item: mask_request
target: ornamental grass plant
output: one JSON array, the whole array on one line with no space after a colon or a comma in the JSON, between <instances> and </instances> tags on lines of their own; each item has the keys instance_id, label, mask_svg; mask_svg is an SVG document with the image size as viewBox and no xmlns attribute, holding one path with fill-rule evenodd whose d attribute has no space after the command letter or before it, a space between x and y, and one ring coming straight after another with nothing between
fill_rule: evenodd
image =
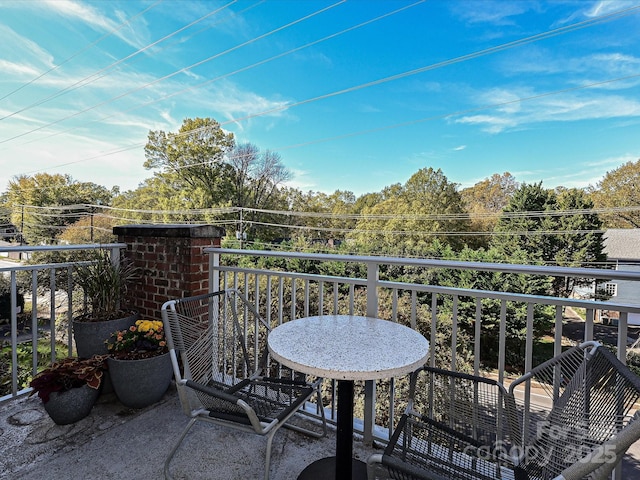
<instances>
[{"instance_id":1,"label":"ornamental grass plant","mask_svg":"<svg viewBox=\"0 0 640 480\"><path fill-rule=\"evenodd\" d=\"M76 276L75 280L89 301L89 310L75 318L84 322L95 322L106 321L129 316L132 312L131 309L125 308L120 304L126 294L129 284L139 278L139 270L131 264L123 261L114 263L108 251L100 250L93 253L88 261L79 263L76 268Z\"/></svg>"}]
</instances>

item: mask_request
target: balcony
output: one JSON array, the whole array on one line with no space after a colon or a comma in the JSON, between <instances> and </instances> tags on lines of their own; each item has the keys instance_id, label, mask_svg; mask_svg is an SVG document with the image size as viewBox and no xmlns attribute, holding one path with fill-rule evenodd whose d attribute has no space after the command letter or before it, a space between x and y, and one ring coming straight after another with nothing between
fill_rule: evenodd
<instances>
[{"instance_id":1,"label":"balcony","mask_svg":"<svg viewBox=\"0 0 640 480\"><path fill-rule=\"evenodd\" d=\"M393 268L419 271L494 272L506 276L547 276L640 282L640 272L377 257L353 257L334 255L215 249L207 249L209 285L242 290L273 325L303 316L333 313L366 314L404 323L424 333L433 347L430 362L454 369L466 362L475 373L494 376L507 383L514 368L514 357L521 359L523 369L539 363L541 345L533 335L542 308L553 313L553 334L544 340L548 354L558 353L569 342L599 338L617 349L617 356L626 362L628 345L638 336L638 329L629 324L629 317L640 313L640 305L454 287L388 279L388 271ZM186 421L172 389L158 405L138 411L127 410L111 398L103 399L88 418L70 427L57 427L48 419L37 398L26 398L27 390L20 388L16 372L11 375L12 391L0 402L0 428L3 432L2 478L57 478L96 478L96 472L102 472L98 478L161 478L163 460ZM263 464L258 453L250 463L238 451L262 452L262 439L212 427L200 427L189 441L189 456L178 457L172 469L183 478L210 478L215 468L217 478L259 478ZM355 426L359 436L356 454L364 458L385 442L406 402L402 379L362 383ZM282 432L275 437L272 476L276 479L294 478L310 461L332 454L334 447L333 437L315 442L292 432ZM51 294L46 309L40 305L44 297L32 294L31 301L35 330L44 310L49 311L49 330L55 330L55 319L70 319L73 312ZM16 292L16 273L21 270L31 271L34 291L38 291L38 271L46 271L55 287L55 270L72 271L73 264L66 263L52 265L0 267L10 278L14 296ZM634 478L640 474L640 444L635 444L625 458L616 478ZM524 325L519 352L511 352L507 325L517 316ZM261 269L243 267L242 256L276 260L278 266ZM484 346L483 326L491 320L496 324L495 346ZM335 422L335 386L326 381L329 419ZM601 309L616 313L618 326L605 326L596 320ZM14 308L9 335L13 353L18 342L17 313ZM303 262L308 265L332 264L332 269L311 269L319 273L302 273L295 268ZM73 349L68 328L61 336L69 349ZM66 298L73 298L73 284L65 285ZM443 312L446 312L446 331L442 333ZM584 318L574 318L574 311L582 311ZM112 245L114 255L124 245ZM338 276L326 271L349 272ZM77 245L69 248L97 248ZM471 331L468 323L471 304ZM46 332L30 336L46 336Z\"/></svg>"}]
</instances>

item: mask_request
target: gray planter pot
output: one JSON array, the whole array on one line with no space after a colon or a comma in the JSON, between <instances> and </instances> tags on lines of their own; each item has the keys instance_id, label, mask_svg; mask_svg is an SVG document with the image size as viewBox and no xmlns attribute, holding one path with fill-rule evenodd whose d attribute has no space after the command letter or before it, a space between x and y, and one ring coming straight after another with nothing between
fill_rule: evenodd
<instances>
[{"instance_id":1,"label":"gray planter pot","mask_svg":"<svg viewBox=\"0 0 640 480\"><path fill-rule=\"evenodd\" d=\"M173 373L170 357L168 353L159 356L138 360L124 360L112 358L108 358L108 368L115 393L121 403L130 408L143 408L159 401L169 387Z\"/></svg>"},{"instance_id":2,"label":"gray planter pot","mask_svg":"<svg viewBox=\"0 0 640 480\"><path fill-rule=\"evenodd\" d=\"M61 392L53 392L50 394L49 401L43 404L45 410L56 424L63 425L74 423L88 416L99 395L99 390L83 385L82 387L74 388Z\"/></svg>"},{"instance_id":3,"label":"gray planter pot","mask_svg":"<svg viewBox=\"0 0 640 480\"><path fill-rule=\"evenodd\" d=\"M94 355L100 355L107 354L108 350L105 343L114 331L127 329L134 324L139 317L139 312L131 316L107 321L91 322L76 320L73 321L73 330L77 356L81 358L88 358Z\"/></svg>"}]
</instances>

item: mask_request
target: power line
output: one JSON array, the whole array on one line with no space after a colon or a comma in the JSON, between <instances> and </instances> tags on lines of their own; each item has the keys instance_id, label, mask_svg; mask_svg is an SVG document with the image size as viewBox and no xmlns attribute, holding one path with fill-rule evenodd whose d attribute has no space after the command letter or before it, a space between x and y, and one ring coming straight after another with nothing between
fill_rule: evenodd
<instances>
[{"instance_id":1,"label":"power line","mask_svg":"<svg viewBox=\"0 0 640 480\"><path fill-rule=\"evenodd\" d=\"M215 82L255 68L304 49L334 38L367 25L396 14L425 2L426 0L420 0L412 4L407 5L374 18L300 46L262 60L228 73L218 76L195 85L188 86L177 91L146 102L83 124L83 128L91 124L98 123L113 117L145 107L152 105L159 102L189 91L209 85ZM39 141L76 130L81 127L73 127L66 130L55 133L26 142L24 144Z\"/></svg>"},{"instance_id":2,"label":"power line","mask_svg":"<svg viewBox=\"0 0 640 480\"><path fill-rule=\"evenodd\" d=\"M61 206L39 206L23 204L17 204L14 208L21 208L28 212L32 210L46 212L41 215L63 216L63 213L51 213L70 211L69 216L77 215L82 212L92 212L96 213L102 211L115 213L120 212L131 214L144 214L162 216L180 215L185 216L228 215L242 212L249 213L258 213L266 215L302 218L318 218L322 220L386 221L390 220L413 221L456 221L474 219L499 218L530 218L587 215L614 214L634 212L640 212L640 205L634 206L581 209L574 209L547 211L503 212L492 214L470 212L466 213L446 214L370 214L366 213L352 214L346 214L327 212L314 212L274 210L240 207L207 208L167 210L139 209L128 209L102 205L90 204L80 204ZM252 223L251 219L245 222Z\"/></svg>"},{"instance_id":3,"label":"power line","mask_svg":"<svg viewBox=\"0 0 640 480\"><path fill-rule=\"evenodd\" d=\"M56 70L62 66L86 51L89 50L107 38L111 36L135 19L143 15L161 3L164 0L157 0L157 1L135 15L130 17L102 36L82 49L73 54L69 57L37 76L1 97L0 96L0 101L3 100L16 93ZM1 118L0 120L10 117L25 110L26 108Z\"/></svg>"},{"instance_id":4,"label":"power line","mask_svg":"<svg viewBox=\"0 0 640 480\"><path fill-rule=\"evenodd\" d=\"M339 5L347 1L341 0L336 3L305 16L271 31L235 46L231 48L173 72L146 84L127 91L123 93L94 105L38 127L28 131L0 141L0 144L16 139L35 132L90 111L136 92L144 89L182 73L204 64L210 61L250 44L304 21Z\"/></svg>"},{"instance_id":5,"label":"power line","mask_svg":"<svg viewBox=\"0 0 640 480\"><path fill-rule=\"evenodd\" d=\"M51 100L69 92L75 90L91 83L105 76L99 74L111 70L118 65L128 60L183 31L226 8L238 0L233 0L224 6L210 12L192 22L169 34L153 42L125 57L72 84L45 98L35 102L25 107L3 117L0 120L6 119L32 108L43 104ZM42 126L43 128L67 119L72 117L66 117L50 124ZM90 110L90 109L81 112L77 112L77 114ZM99 104L91 109L101 105ZM12 138L17 138L21 135Z\"/></svg>"},{"instance_id":6,"label":"power line","mask_svg":"<svg viewBox=\"0 0 640 480\"><path fill-rule=\"evenodd\" d=\"M333 92L251 114L229 120L220 124L222 126L278 112L287 109L351 92L403 78L504 50L575 31L594 25L610 21L636 13L640 6L633 6L579 22L554 29L476 52L401 73ZM339 2L268 33L257 37L224 52L217 54L137 88L71 115L10 138L0 141L1 144L61 122L147 87L202 64L245 45L256 41L340 4L347 0L342 0ZM202 127L186 132L180 132L177 136L193 134L203 130L207 127ZM633 75L609 81L616 81L636 77L640 75ZM599 85L608 82L598 82L590 85ZM574 89L565 89L560 92L567 91ZM506 102L501 105L514 102Z\"/></svg>"},{"instance_id":7,"label":"power line","mask_svg":"<svg viewBox=\"0 0 640 480\"><path fill-rule=\"evenodd\" d=\"M386 130L408 126L429 121L439 120L485 110L497 108L511 104L520 103L546 97L595 87L607 84L640 77L640 74L636 74L615 78L583 85L549 92L545 92L527 97L521 97L513 100L456 111L448 113L375 128L311 141L277 148L279 151L307 146L313 144L326 142L344 138L379 132ZM49 169L80 163L138 148L146 146L142 143L138 143L133 145L98 154L90 157L49 167ZM189 135L200 132L207 127L200 127L188 131L172 134L173 137L177 137ZM206 165L210 161L204 161L181 166L173 166L174 170L178 170L197 166ZM236 123L234 119L220 124L221 126L231 123ZM36 170L29 173L39 172L41 170Z\"/></svg>"},{"instance_id":8,"label":"power line","mask_svg":"<svg viewBox=\"0 0 640 480\"><path fill-rule=\"evenodd\" d=\"M362 89L415 75L416 74L436 69L512 48L570 32L633 14L640 6L634 6L605 15L562 27L514 41L503 44L476 52L408 71L340 90L281 106L272 108L264 111L235 118L220 124L221 126L235 123L278 112L317 101L357 91ZM632 75L624 78L633 78L640 75ZM184 132L185 136L190 132Z\"/></svg>"}]
</instances>

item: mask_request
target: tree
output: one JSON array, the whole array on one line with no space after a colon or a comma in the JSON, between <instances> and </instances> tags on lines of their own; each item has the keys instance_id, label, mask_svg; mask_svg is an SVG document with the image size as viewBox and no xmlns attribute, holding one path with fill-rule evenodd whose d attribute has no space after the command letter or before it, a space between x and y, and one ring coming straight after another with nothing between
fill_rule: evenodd
<instances>
[{"instance_id":1,"label":"tree","mask_svg":"<svg viewBox=\"0 0 640 480\"><path fill-rule=\"evenodd\" d=\"M500 213L508 205L509 201L519 186L514 177L508 172L501 174L494 174L489 178L477 183L473 186L462 190L461 195L465 205L466 210L470 215L470 230L480 232L490 232L494 230ZM475 246L487 246L490 240L489 236L479 236L475 238Z\"/></svg>"},{"instance_id":2,"label":"tree","mask_svg":"<svg viewBox=\"0 0 640 480\"><path fill-rule=\"evenodd\" d=\"M556 264L564 266L579 267L599 267L607 258L604 249L604 237L602 231L603 222L596 213L579 213L570 215L563 215L558 218L558 230L564 233L559 233L557 239L557 248L554 259ZM593 202L583 190L573 188L561 191L557 196L557 203L559 211L581 211L588 212L593 209ZM590 284L593 279L567 278L556 278L554 280L554 291L561 296L568 296L576 286Z\"/></svg>"},{"instance_id":3,"label":"tree","mask_svg":"<svg viewBox=\"0 0 640 480\"><path fill-rule=\"evenodd\" d=\"M117 193L117 189L111 190L90 182L76 182L69 175L38 173L33 176L21 175L10 181L6 197L6 206L11 209L11 222L21 228L24 238L31 243L54 243L64 228L90 213L93 205L108 205L113 197Z\"/></svg>"},{"instance_id":4,"label":"tree","mask_svg":"<svg viewBox=\"0 0 640 480\"><path fill-rule=\"evenodd\" d=\"M606 228L640 228L640 211L637 207L640 203L640 160L633 162L628 162L614 170L607 172L602 180L597 184L596 188L591 187L590 191L595 207L605 209L619 209L602 215L602 219ZM624 209L630 207L629 211Z\"/></svg>"},{"instance_id":5,"label":"tree","mask_svg":"<svg viewBox=\"0 0 640 480\"><path fill-rule=\"evenodd\" d=\"M403 254L414 254L423 250L434 240L439 239L458 247L463 243L456 234L467 229L467 222L464 216L463 204L456 184L449 181L440 169L424 168L417 172L403 185L396 184L384 189L382 193L382 201L372 206L363 208L362 212L363 218L358 221L353 238L363 245L368 244L375 250Z\"/></svg>"},{"instance_id":6,"label":"tree","mask_svg":"<svg viewBox=\"0 0 640 480\"><path fill-rule=\"evenodd\" d=\"M541 182L536 184L522 184L512 197L509 203L504 209L494 231L492 246L502 253L504 259L509 259L517 255L519 251L525 252L528 260L533 263L553 261L555 254L555 247L553 243L553 237L544 233L556 231L556 219L550 213L557 210L557 199L553 191L544 189Z\"/></svg>"},{"instance_id":7,"label":"tree","mask_svg":"<svg viewBox=\"0 0 640 480\"><path fill-rule=\"evenodd\" d=\"M291 178L291 173L284 165L279 154L269 151L261 152L257 146L249 143L244 143L236 146L227 160L232 169L230 173L231 182L229 196L232 206L249 210L243 215L243 223L237 228L240 235L246 234L249 229L253 228L254 234L264 239L268 229L256 224L260 217L262 223L274 223L272 219L266 218L264 213L256 210L273 209L278 202L278 188ZM248 221L249 227L244 222Z\"/></svg>"},{"instance_id":8,"label":"tree","mask_svg":"<svg viewBox=\"0 0 640 480\"><path fill-rule=\"evenodd\" d=\"M268 224L277 223L273 217L259 211L282 208L283 198L278 189L292 176L277 153L269 151L261 152L255 145L248 143L236 145L233 134L224 132L217 121L210 118L186 119L177 133L166 133L162 131L150 131L145 149L145 168L162 168L161 172L155 174L155 182L146 182L143 188L149 187L161 192L160 196L156 195L159 208L176 210L188 208L193 209L234 208L233 212L220 214L214 213L207 220L223 220L236 223L241 239L249 231L255 236L263 240L270 240L278 236L279 230ZM130 204L138 196L134 193L122 200L122 204ZM147 199L154 199L146 192L141 190L140 195ZM193 218L181 218L180 221L189 221Z\"/></svg>"},{"instance_id":9,"label":"tree","mask_svg":"<svg viewBox=\"0 0 640 480\"><path fill-rule=\"evenodd\" d=\"M162 131L150 131L145 149L145 158L144 167L148 169L160 168L165 173L175 174L165 178L177 181L186 192L200 192L203 196L201 208L215 207L230 203L229 194L233 178L231 165L225 162L235 145L233 133L225 133L218 122L210 118L186 118L177 133L166 133Z\"/></svg>"},{"instance_id":10,"label":"tree","mask_svg":"<svg viewBox=\"0 0 640 480\"><path fill-rule=\"evenodd\" d=\"M521 263L544 264L550 263L562 266L595 266L606 259L601 229L602 223L597 215L589 212L594 207L583 191L576 189L560 189L558 193L543 188L541 182L537 184L523 184L514 194L497 225L491 246L501 253L503 259L510 261L525 254ZM575 280L570 281L563 278L555 278L550 292L559 296L567 296L574 288Z\"/></svg>"},{"instance_id":11,"label":"tree","mask_svg":"<svg viewBox=\"0 0 640 480\"><path fill-rule=\"evenodd\" d=\"M309 191L305 193L298 191L289 193L289 207L291 211L310 215L297 216L291 219L292 223L306 227L292 232L290 236L321 242L324 246L331 240L343 240L346 236L345 231L352 229L355 223L352 218L355 201L355 195L349 191L336 190L332 195L321 192Z\"/></svg>"},{"instance_id":12,"label":"tree","mask_svg":"<svg viewBox=\"0 0 640 480\"><path fill-rule=\"evenodd\" d=\"M59 240L71 244L81 244L96 243L105 244L117 242L117 238L113 233L113 228L117 223L113 218L99 214L90 214L65 228L59 236Z\"/></svg>"},{"instance_id":13,"label":"tree","mask_svg":"<svg viewBox=\"0 0 640 480\"><path fill-rule=\"evenodd\" d=\"M199 222L212 220L217 217L212 218L202 214L188 211L205 208L207 194L203 193L203 187L191 188L184 184L176 174L171 172L163 172L146 179L137 189L125 192L113 199L112 206L116 209L121 210L120 215L124 215L129 221L166 223L187 222Z\"/></svg>"},{"instance_id":14,"label":"tree","mask_svg":"<svg viewBox=\"0 0 640 480\"><path fill-rule=\"evenodd\" d=\"M512 292L529 295L547 295L551 287L551 278L543 275L529 275L467 269L435 269L429 272L429 282L433 284L465 289L500 292ZM506 342L505 354L507 364L522 374L524 367L524 354L526 350L526 338L528 333L532 333L535 342L549 333L553 327L554 313L553 307L542 305L534 305L534 315L533 332L527 332L527 302L508 301L506 305L506 322L505 326ZM480 320L481 350L481 359L486 366L497 368L501 322L501 299L485 298L481 300L482 307ZM449 249L443 249L441 256L445 259L473 262L490 262L495 263L501 261L501 253L495 249L490 250L465 248L456 254ZM459 295L457 309L461 329L473 338L476 326L477 305L475 299ZM441 309L443 313L449 313L453 311L452 296L443 296ZM526 263L525 253L521 250L511 261L521 263ZM409 279L415 283L416 279Z\"/></svg>"}]
</instances>

